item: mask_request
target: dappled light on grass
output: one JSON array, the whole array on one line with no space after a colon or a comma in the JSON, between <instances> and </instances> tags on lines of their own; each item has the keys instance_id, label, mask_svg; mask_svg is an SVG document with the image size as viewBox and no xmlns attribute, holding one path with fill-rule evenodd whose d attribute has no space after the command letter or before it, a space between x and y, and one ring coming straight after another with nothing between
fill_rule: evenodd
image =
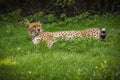
<instances>
[{"instance_id":1,"label":"dappled light on grass","mask_svg":"<svg viewBox=\"0 0 120 80\"><path fill-rule=\"evenodd\" d=\"M0 65L17 65L19 63L15 61L10 59L0 59Z\"/></svg>"}]
</instances>

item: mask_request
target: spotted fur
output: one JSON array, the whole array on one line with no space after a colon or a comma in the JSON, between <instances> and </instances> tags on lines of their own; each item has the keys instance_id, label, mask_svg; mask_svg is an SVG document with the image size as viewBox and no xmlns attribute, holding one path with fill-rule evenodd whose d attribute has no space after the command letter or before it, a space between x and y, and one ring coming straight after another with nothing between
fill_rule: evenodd
<instances>
[{"instance_id":1,"label":"spotted fur","mask_svg":"<svg viewBox=\"0 0 120 80\"><path fill-rule=\"evenodd\" d=\"M67 40L71 39L75 37L80 37L81 38L91 36L95 38L96 39L101 39L99 38L105 39L106 35L105 34L106 30L103 28L104 29L94 28L89 28L84 30L80 30L66 31L52 32L43 32L42 27L40 23L41 22L35 22L31 23L28 25L29 33L30 34L32 38L32 42L35 44L41 43L39 42L42 41L46 42L47 46L50 48L51 48L56 39L57 38L61 37L65 37Z\"/></svg>"}]
</instances>

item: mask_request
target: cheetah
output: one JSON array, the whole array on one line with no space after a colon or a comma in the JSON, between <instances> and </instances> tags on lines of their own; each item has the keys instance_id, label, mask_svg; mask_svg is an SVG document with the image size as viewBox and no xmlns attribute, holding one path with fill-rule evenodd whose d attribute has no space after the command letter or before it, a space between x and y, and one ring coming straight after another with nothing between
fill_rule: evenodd
<instances>
[{"instance_id":1,"label":"cheetah","mask_svg":"<svg viewBox=\"0 0 120 80\"><path fill-rule=\"evenodd\" d=\"M41 42L39 41L44 41L47 45L50 49L51 48L53 44L56 40L56 38L63 37L64 37L68 40L69 40L75 37L80 37L81 38L91 36L95 38L96 39L101 39L105 40L106 36L106 29L104 28L101 29L97 28L90 28L83 30L79 30L65 31L51 32L44 32L43 30L40 22L33 22L29 24L28 24L27 28L28 26L29 33L32 38L32 42L35 44L39 44Z\"/></svg>"}]
</instances>

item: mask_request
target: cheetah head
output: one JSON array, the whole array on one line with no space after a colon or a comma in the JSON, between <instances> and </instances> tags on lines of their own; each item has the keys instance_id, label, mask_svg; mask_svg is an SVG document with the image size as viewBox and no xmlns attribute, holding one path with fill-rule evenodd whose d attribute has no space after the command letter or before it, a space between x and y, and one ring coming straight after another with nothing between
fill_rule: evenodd
<instances>
[{"instance_id":1,"label":"cheetah head","mask_svg":"<svg viewBox=\"0 0 120 80\"><path fill-rule=\"evenodd\" d=\"M33 38L39 33L41 33L43 31L42 28L41 23L39 22L31 22L33 23L29 23L27 26L27 27L29 31L29 35Z\"/></svg>"}]
</instances>

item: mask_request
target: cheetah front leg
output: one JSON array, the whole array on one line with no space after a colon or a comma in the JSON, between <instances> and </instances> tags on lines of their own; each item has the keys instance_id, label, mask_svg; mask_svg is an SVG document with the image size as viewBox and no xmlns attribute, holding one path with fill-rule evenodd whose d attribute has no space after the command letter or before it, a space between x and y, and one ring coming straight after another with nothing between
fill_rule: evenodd
<instances>
[{"instance_id":1,"label":"cheetah front leg","mask_svg":"<svg viewBox=\"0 0 120 80\"><path fill-rule=\"evenodd\" d=\"M54 40L50 40L52 41L48 41L47 44L48 48L51 48L52 46L55 42Z\"/></svg>"},{"instance_id":2,"label":"cheetah front leg","mask_svg":"<svg viewBox=\"0 0 120 80\"><path fill-rule=\"evenodd\" d=\"M37 45L38 43L39 45L40 41L37 37L33 39L32 42Z\"/></svg>"}]
</instances>

